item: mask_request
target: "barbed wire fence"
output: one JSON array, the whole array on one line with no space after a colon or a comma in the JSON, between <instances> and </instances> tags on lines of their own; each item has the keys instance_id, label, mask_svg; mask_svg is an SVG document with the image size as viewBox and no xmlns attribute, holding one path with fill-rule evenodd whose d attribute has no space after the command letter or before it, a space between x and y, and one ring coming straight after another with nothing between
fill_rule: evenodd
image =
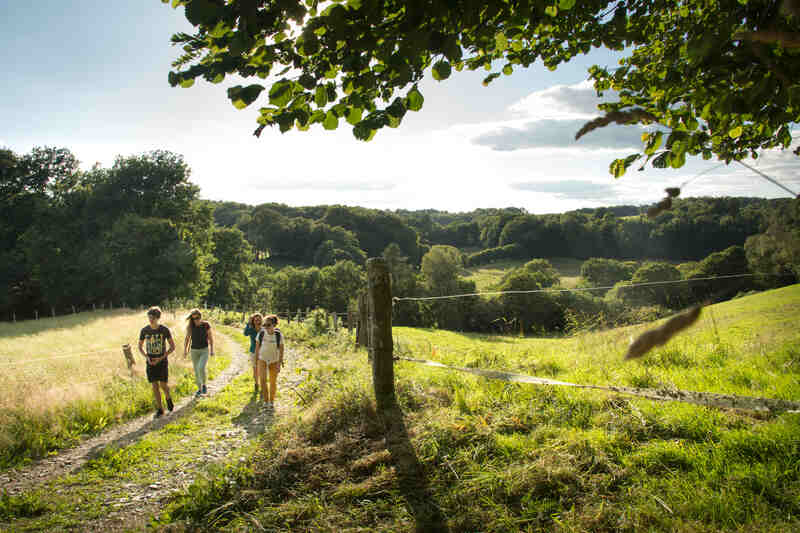
<instances>
[{"instance_id":1,"label":"barbed wire fence","mask_svg":"<svg viewBox=\"0 0 800 533\"><path fill-rule=\"evenodd\" d=\"M440 362L394 355L394 339L392 333L392 306L398 302L407 301L419 301L505 294L523 294L587 290L608 290L600 287L568 289L556 288L515 291L496 291L427 297L392 297L387 264L381 257L367 260L368 284L366 301L359 300L360 309L366 314L366 344L372 369L374 391L378 409L385 410L396 405L394 378L394 362L399 361L441 369L476 375L489 379L532 385L567 387L623 394L658 401L674 401L718 408L728 408L775 412L800 412L800 402L771 398L755 397L675 389L658 389L631 387L616 385L580 384L555 380L494 369L468 368L447 365ZM721 276L657 282L632 283L625 286L648 286L718 279L732 279L756 276L761 274L744 273Z\"/></svg>"}]
</instances>

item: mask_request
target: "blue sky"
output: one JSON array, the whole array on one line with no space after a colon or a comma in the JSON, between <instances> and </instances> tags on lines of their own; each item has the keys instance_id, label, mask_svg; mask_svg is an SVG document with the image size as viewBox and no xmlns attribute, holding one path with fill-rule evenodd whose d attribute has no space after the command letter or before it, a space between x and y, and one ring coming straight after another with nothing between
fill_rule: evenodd
<instances>
[{"instance_id":1,"label":"blue sky","mask_svg":"<svg viewBox=\"0 0 800 533\"><path fill-rule=\"evenodd\" d=\"M356 140L345 123L334 133L315 128L308 132L265 130L259 140L252 136L259 102L239 112L229 103L224 90L242 82L232 78L218 85L200 82L190 89L170 88L166 76L179 50L169 44L174 32L192 30L181 9L175 10L157 0L7 0L0 4L0 45L5 52L0 60L5 82L0 88L0 144L21 153L44 145L70 148L88 169L95 161L110 167L116 155L129 155L162 148L182 154L192 169L191 180L200 186L204 198L256 204L273 201L294 205L343 204L389 209L436 209L462 212L481 207L522 207L533 213L560 212L581 207L650 203L662 199L664 187L678 185L705 171L683 191L683 196L725 195L779 197L787 194L738 165L720 166L714 161L691 160L682 170L633 170L617 181L607 173L610 160L636 151L641 130L634 126L614 126L593 132L575 143L572 136L584 121L594 116L597 97L585 81L590 64L615 65L617 56L600 50L551 72L539 64L498 79L487 88L480 84L486 71L456 73L444 83L427 80L421 86L426 102L421 112L407 114L400 129L382 131L368 144ZM752 164L795 190L800 190L799 160L788 151L769 153Z\"/></svg>"}]
</instances>

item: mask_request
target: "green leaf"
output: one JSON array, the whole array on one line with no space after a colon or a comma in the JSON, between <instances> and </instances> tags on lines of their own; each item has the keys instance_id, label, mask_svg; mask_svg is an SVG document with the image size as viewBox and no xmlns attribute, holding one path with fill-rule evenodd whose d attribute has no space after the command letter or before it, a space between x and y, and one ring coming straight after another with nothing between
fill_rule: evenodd
<instances>
[{"instance_id":1,"label":"green leaf","mask_svg":"<svg viewBox=\"0 0 800 533\"><path fill-rule=\"evenodd\" d=\"M685 151L683 151L678 153L674 153L672 157L669 162L671 167L676 169L681 167L685 164L685 160L686 156Z\"/></svg>"},{"instance_id":2,"label":"green leaf","mask_svg":"<svg viewBox=\"0 0 800 533\"><path fill-rule=\"evenodd\" d=\"M504 75L509 76L512 74L513 74L513 67L509 64L508 64L503 67L502 71Z\"/></svg>"},{"instance_id":3,"label":"green leaf","mask_svg":"<svg viewBox=\"0 0 800 533\"><path fill-rule=\"evenodd\" d=\"M363 141L369 141L373 139L377 131L378 130L372 129L366 122L368 121L362 121L353 128L353 133L356 138Z\"/></svg>"},{"instance_id":4,"label":"green leaf","mask_svg":"<svg viewBox=\"0 0 800 533\"><path fill-rule=\"evenodd\" d=\"M415 84L407 94L406 99L406 108L411 111L418 111L422 108L424 101L424 97L418 90Z\"/></svg>"},{"instance_id":5,"label":"green leaf","mask_svg":"<svg viewBox=\"0 0 800 533\"><path fill-rule=\"evenodd\" d=\"M738 126L728 131L728 134L732 139L736 139L742 135L743 131L743 130L742 126Z\"/></svg>"},{"instance_id":6,"label":"green leaf","mask_svg":"<svg viewBox=\"0 0 800 533\"><path fill-rule=\"evenodd\" d=\"M243 88L240 86L231 87L228 91L228 96L231 100L234 106L238 109L243 109L255 101L264 89L264 87L258 84L254 84Z\"/></svg>"},{"instance_id":7,"label":"green leaf","mask_svg":"<svg viewBox=\"0 0 800 533\"><path fill-rule=\"evenodd\" d=\"M446 80L450 75L452 70L449 61L441 60L434 64L432 70L433 78L438 81Z\"/></svg>"},{"instance_id":8,"label":"green leaf","mask_svg":"<svg viewBox=\"0 0 800 533\"><path fill-rule=\"evenodd\" d=\"M337 129L338 125L338 118L332 110L327 112L327 113L323 122L323 128L327 130L333 130Z\"/></svg>"},{"instance_id":9,"label":"green leaf","mask_svg":"<svg viewBox=\"0 0 800 533\"><path fill-rule=\"evenodd\" d=\"M545 13L551 17L556 17L558 13L558 9L556 5L552 6L549 6L545 8Z\"/></svg>"},{"instance_id":10,"label":"green leaf","mask_svg":"<svg viewBox=\"0 0 800 533\"><path fill-rule=\"evenodd\" d=\"M559 5L558 7L563 10L570 10L575 6L576 2L576 0L559 0Z\"/></svg>"},{"instance_id":11,"label":"green leaf","mask_svg":"<svg viewBox=\"0 0 800 533\"><path fill-rule=\"evenodd\" d=\"M351 107L346 117L347 122L353 125L355 125L362 120L361 119L363 113L363 109L358 107Z\"/></svg>"},{"instance_id":12,"label":"green leaf","mask_svg":"<svg viewBox=\"0 0 800 533\"><path fill-rule=\"evenodd\" d=\"M194 78L184 78L186 79L181 79L180 83L179 83L182 88L189 88L193 86L194 84Z\"/></svg>"},{"instance_id":13,"label":"green leaf","mask_svg":"<svg viewBox=\"0 0 800 533\"><path fill-rule=\"evenodd\" d=\"M663 136L663 132L658 131L653 134L648 135L649 139L647 140L647 144L644 151L645 155L651 155L660 148L662 141Z\"/></svg>"},{"instance_id":14,"label":"green leaf","mask_svg":"<svg viewBox=\"0 0 800 533\"><path fill-rule=\"evenodd\" d=\"M209 0L193 0L185 6L185 15L187 19L192 25L197 26L203 24L208 24L214 21L217 17L217 6Z\"/></svg>"},{"instance_id":15,"label":"green leaf","mask_svg":"<svg viewBox=\"0 0 800 533\"><path fill-rule=\"evenodd\" d=\"M271 104L279 107L283 107L290 102L292 95L292 82L288 81L280 81L273 84L269 92L269 100Z\"/></svg>"},{"instance_id":16,"label":"green leaf","mask_svg":"<svg viewBox=\"0 0 800 533\"><path fill-rule=\"evenodd\" d=\"M505 34L501 32L495 35L495 46L497 51L505 51L508 47L508 40Z\"/></svg>"},{"instance_id":17,"label":"green leaf","mask_svg":"<svg viewBox=\"0 0 800 533\"><path fill-rule=\"evenodd\" d=\"M327 94L327 90L325 86L318 86L315 91L315 97L314 97L316 105L321 108L327 105L328 101Z\"/></svg>"},{"instance_id":18,"label":"green leaf","mask_svg":"<svg viewBox=\"0 0 800 533\"><path fill-rule=\"evenodd\" d=\"M609 169L611 174L616 178L618 178L624 175L627 169L632 163L640 158L642 154L632 154L623 159L617 159L612 162Z\"/></svg>"}]
</instances>

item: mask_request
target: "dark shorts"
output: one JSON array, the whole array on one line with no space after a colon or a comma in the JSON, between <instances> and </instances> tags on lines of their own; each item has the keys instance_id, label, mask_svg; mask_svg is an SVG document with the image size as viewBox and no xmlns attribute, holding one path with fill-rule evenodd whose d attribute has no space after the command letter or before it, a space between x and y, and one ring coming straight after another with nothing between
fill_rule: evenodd
<instances>
[{"instance_id":1,"label":"dark shorts","mask_svg":"<svg viewBox=\"0 0 800 533\"><path fill-rule=\"evenodd\" d=\"M159 381L167 383L168 379L168 361L169 360L165 359L159 363L155 365L147 364L146 372L148 380L151 383Z\"/></svg>"}]
</instances>

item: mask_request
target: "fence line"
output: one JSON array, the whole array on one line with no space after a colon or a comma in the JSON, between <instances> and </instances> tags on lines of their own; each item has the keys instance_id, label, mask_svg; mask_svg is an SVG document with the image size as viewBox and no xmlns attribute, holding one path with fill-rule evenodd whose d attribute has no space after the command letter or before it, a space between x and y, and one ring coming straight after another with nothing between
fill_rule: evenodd
<instances>
[{"instance_id":1,"label":"fence line","mask_svg":"<svg viewBox=\"0 0 800 533\"><path fill-rule=\"evenodd\" d=\"M651 389L620 386L584 385L498 370L457 367L433 361L401 357L395 357L394 359L440 368L473 374L488 378L511 382L539 385L546 385L598 390L626 394L659 401L676 401L710 407L742 409L776 412L800 413L800 402L772 398L754 397L695 391L688 391L677 389Z\"/></svg>"},{"instance_id":2,"label":"fence line","mask_svg":"<svg viewBox=\"0 0 800 533\"><path fill-rule=\"evenodd\" d=\"M608 290L618 287L633 287L666 285L696 281L705 281L721 279L727 279L762 276L788 276L788 274L756 274L748 273L746 274L737 274L709 277L684 279L678 280L666 281L644 282L632 284L625 284L612 286L594 287L570 288L549 288L525 290L493 291L479 292L460 294L423 297L392 297L393 302L402 301L421 301L447 299L477 296L512 294L527 294L549 292L580 292L585 291Z\"/></svg>"}]
</instances>

